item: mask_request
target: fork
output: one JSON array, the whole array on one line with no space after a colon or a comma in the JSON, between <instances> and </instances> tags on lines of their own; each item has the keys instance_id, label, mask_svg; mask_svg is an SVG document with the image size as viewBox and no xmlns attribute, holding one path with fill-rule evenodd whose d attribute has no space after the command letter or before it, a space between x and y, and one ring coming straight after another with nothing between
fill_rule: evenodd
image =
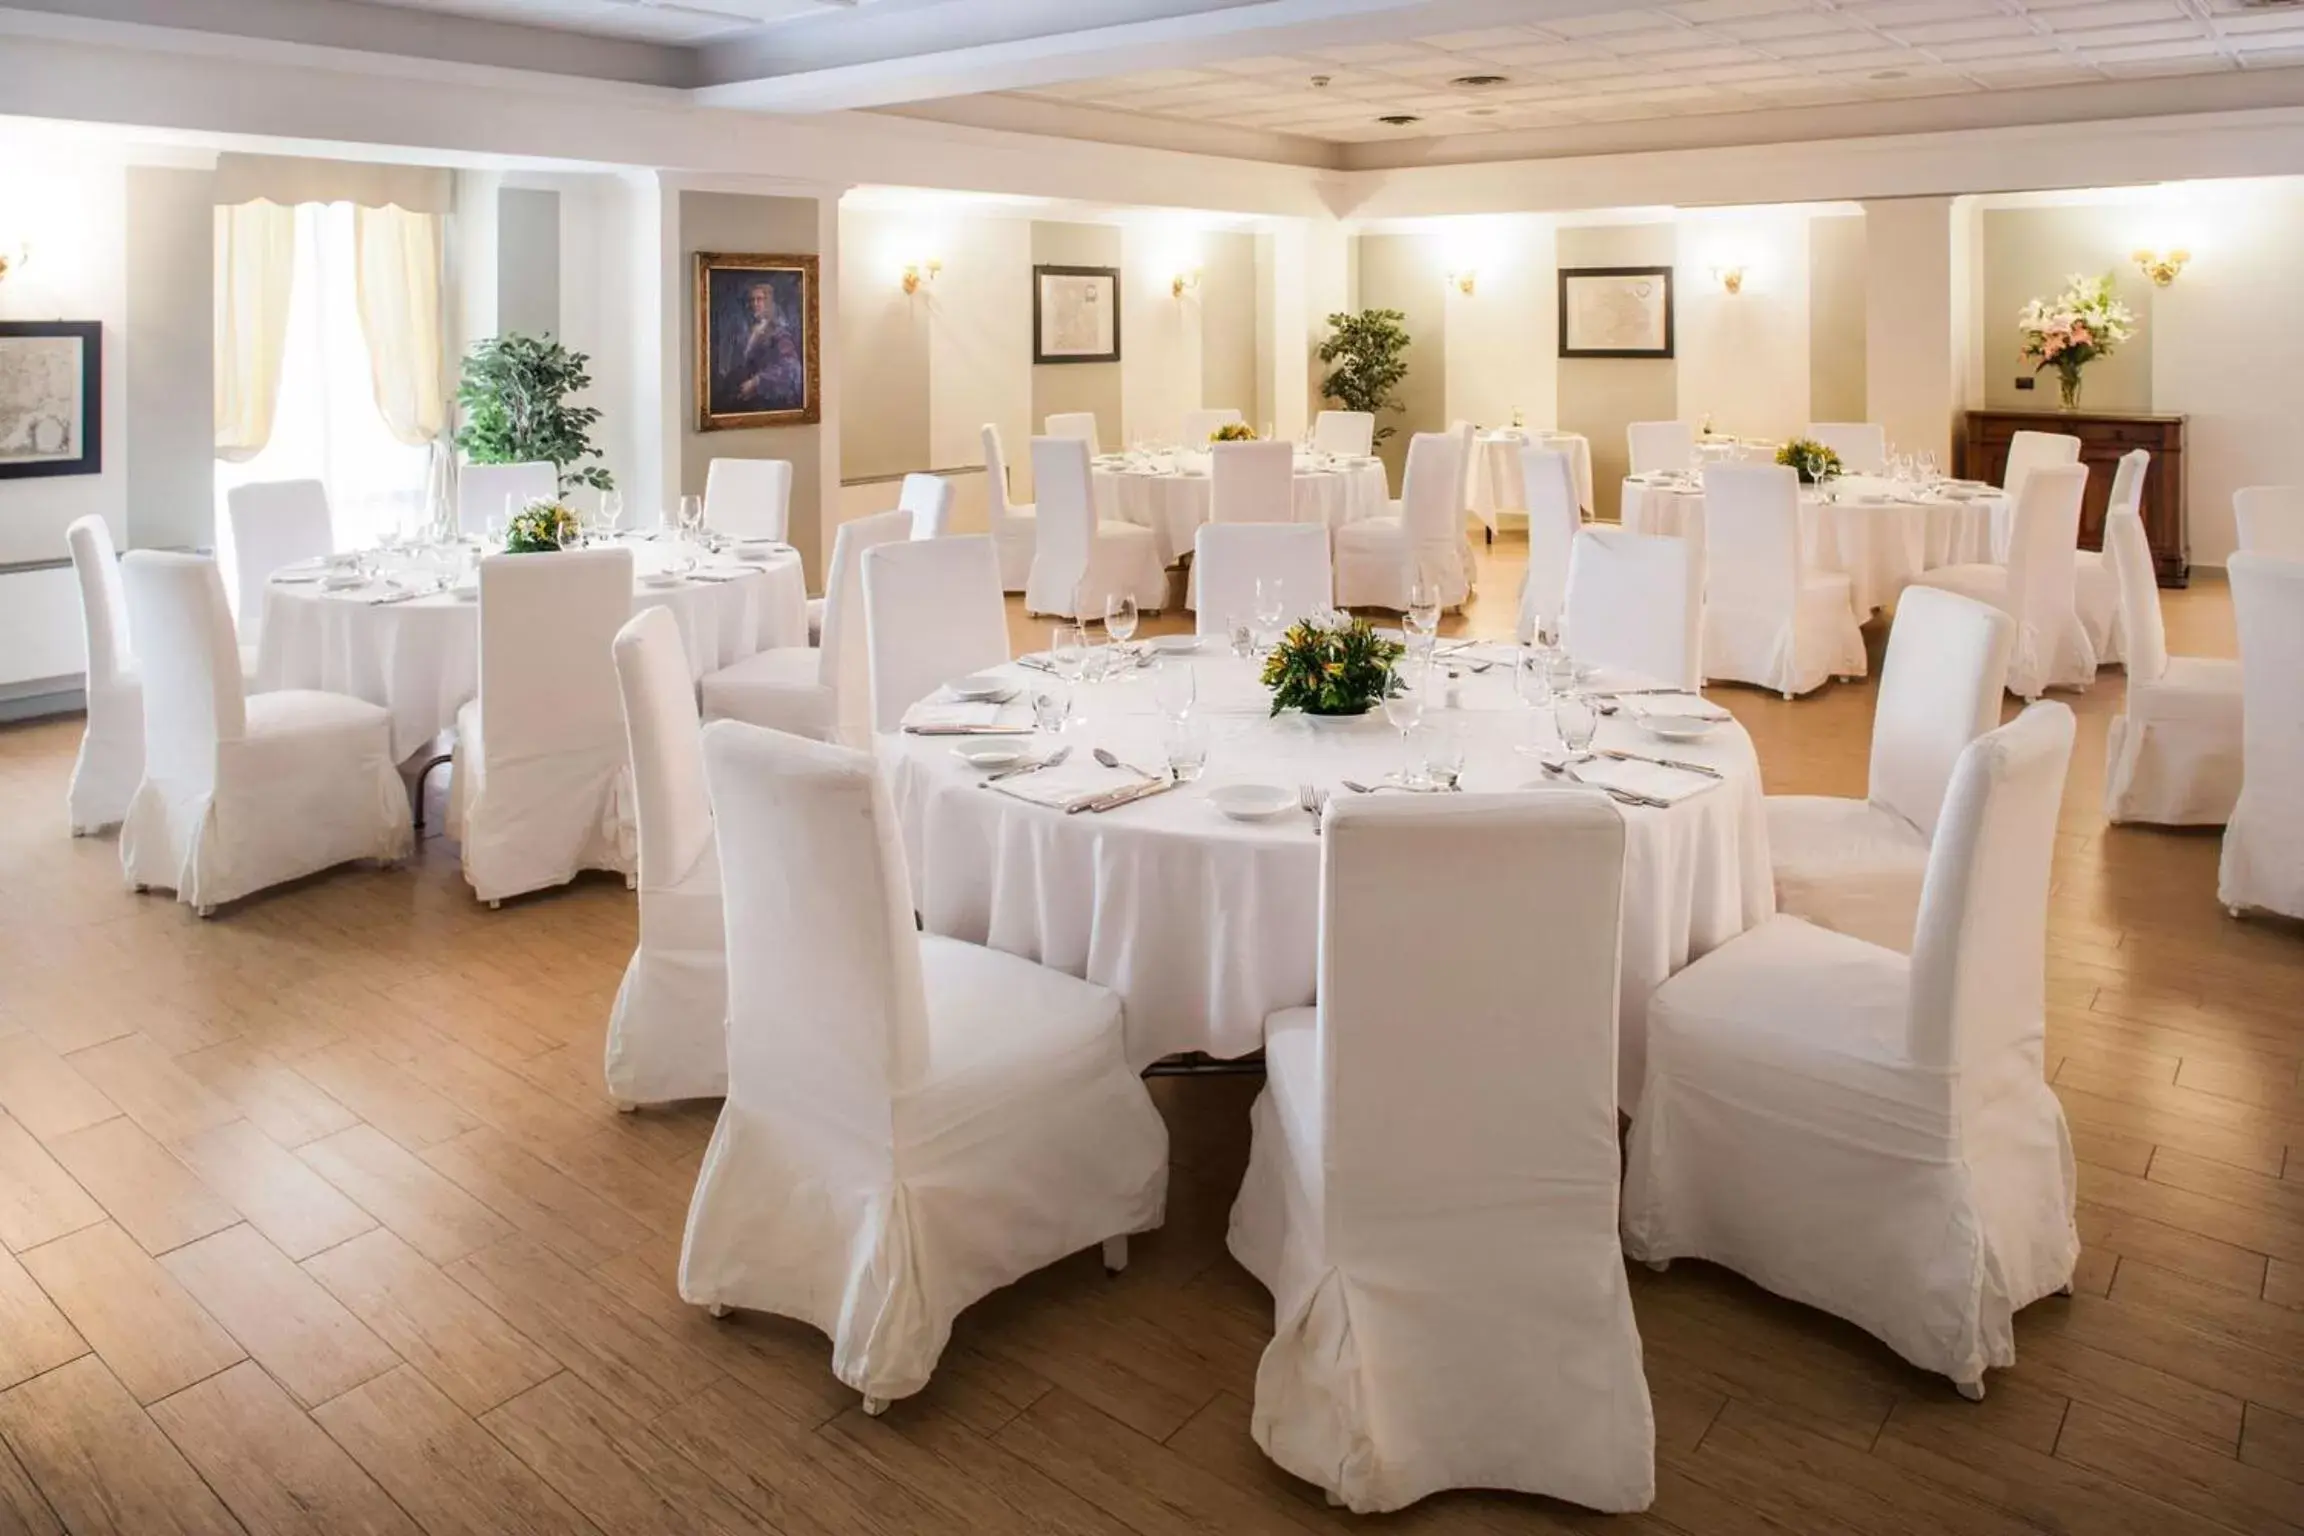
<instances>
[{"instance_id":1,"label":"fork","mask_svg":"<svg viewBox=\"0 0 2304 1536\"><path fill-rule=\"evenodd\" d=\"M1310 783L1299 785L1299 807L1312 817L1313 830L1316 836L1321 835L1323 830L1322 821L1328 797L1327 792Z\"/></svg>"},{"instance_id":2,"label":"fork","mask_svg":"<svg viewBox=\"0 0 2304 1536\"><path fill-rule=\"evenodd\" d=\"M1542 764L1546 772L1583 787L1598 787L1620 804L1662 809L1669 808L1669 801L1606 785L1588 785L1570 766Z\"/></svg>"}]
</instances>

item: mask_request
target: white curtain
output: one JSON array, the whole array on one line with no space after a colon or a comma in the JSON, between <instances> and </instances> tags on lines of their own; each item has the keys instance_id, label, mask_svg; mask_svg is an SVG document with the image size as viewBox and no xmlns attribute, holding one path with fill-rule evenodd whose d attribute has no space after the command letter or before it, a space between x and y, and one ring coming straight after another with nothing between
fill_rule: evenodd
<instances>
[{"instance_id":1,"label":"white curtain","mask_svg":"<svg viewBox=\"0 0 2304 1536\"><path fill-rule=\"evenodd\" d=\"M215 453L220 460L247 461L263 451L273 431L294 277L297 209L259 201L214 209L214 362L213 394Z\"/></svg>"},{"instance_id":2,"label":"white curtain","mask_svg":"<svg viewBox=\"0 0 2304 1536\"><path fill-rule=\"evenodd\" d=\"M447 422L442 366L441 223L436 214L360 206L353 209L356 302L369 360L376 408L393 437L404 444L427 445L439 437Z\"/></svg>"}]
</instances>

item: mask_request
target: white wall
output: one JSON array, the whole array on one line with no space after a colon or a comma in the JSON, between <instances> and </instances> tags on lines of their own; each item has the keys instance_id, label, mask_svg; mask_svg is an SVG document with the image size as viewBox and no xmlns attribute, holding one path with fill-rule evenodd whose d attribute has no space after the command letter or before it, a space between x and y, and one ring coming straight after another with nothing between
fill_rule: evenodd
<instances>
[{"instance_id":1,"label":"white wall","mask_svg":"<svg viewBox=\"0 0 2304 1536\"><path fill-rule=\"evenodd\" d=\"M1445 266L1475 273L1474 292L1468 295L1442 273L1446 331L1444 399L1447 420L1468 419L1490 427L1507 424L1518 410L1529 425L1549 426L1557 410L1556 238L1549 220L1500 216L1446 221L1437 236Z\"/></svg>"},{"instance_id":2,"label":"white wall","mask_svg":"<svg viewBox=\"0 0 2304 1536\"><path fill-rule=\"evenodd\" d=\"M945 265L932 297L928 343L928 466L940 469L982 464L981 427L987 423L997 426L1007 457L1027 461L1017 475L1028 475L1028 439L1033 432L1031 354L1031 224L1023 219L976 219L956 222L951 238L941 244Z\"/></svg>"},{"instance_id":3,"label":"white wall","mask_svg":"<svg viewBox=\"0 0 2304 1536\"><path fill-rule=\"evenodd\" d=\"M1678 416L1698 423L1709 417L1718 432L1785 439L1803 431L1810 418L1810 300L1809 213L1802 208L1694 209L1680 214L1675 277ZM1739 265L1746 270L1740 292L1728 294L1715 272Z\"/></svg>"},{"instance_id":4,"label":"white wall","mask_svg":"<svg viewBox=\"0 0 2304 1536\"><path fill-rule=\"evenodd\" d=\"M1869 419L1882 425L1899 451L1931 451L1948 464L1954 417L1963 400L1969 349L1963 316L1970 310L1967 252L1958 250L1951 197L1869 200L1864 207L1867 221L1867 402Z\"/></svg>"},{"instance_id":5,"label":"white wall","mask_svg":"<svg viewBox=\"0 0 2304 1536\"><path fill-rule=\"evenodd\" d=\"M1202 352L1201 307L1195 294L1175 295L1172 280L1203 265L1200 233L1148 218L1123 225L1121 241L1121 397L1124 440L1177 441L1184 413L1201 407Z\"/></svg>"}]
</instances>

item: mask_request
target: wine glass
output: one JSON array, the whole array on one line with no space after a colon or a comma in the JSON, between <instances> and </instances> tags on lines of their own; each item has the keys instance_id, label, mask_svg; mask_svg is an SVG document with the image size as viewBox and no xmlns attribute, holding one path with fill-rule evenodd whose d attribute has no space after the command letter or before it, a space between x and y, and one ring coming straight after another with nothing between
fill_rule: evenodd
<instances>
[{"instance_id":1,"label":"wine glass","mask_svg":"<svg viewBox=\"0 0 2304 1536\"><path fill-rule=\"evenodd\" d=\"M1107 596L1104 607L1104 621L1107 634L1115 644L1124 645L1132 638L1138 624L1138 606L1133 594L1112 594Z\"/></svg>"},{"instance_id":2,"label":"wine glass","mask_svg":"<svg viewBox=\"0 0 2304 1536\"><path fill-rule=\"evenodd\" d=\"M1259 577L1256 582L1254 614L1258 625L1258 643L1265 646L1274 643L1286 612L1285 582L1278 577Z\"/></svg>"},{"instance_id":3,"label":"wine glass","mask_svg":"<svg viewBox=\"0 0 2304 1536\"><path fill-rule=\"evenodd\" d=\"M1152 682L1155 707L1171 724L1180 725L1191 713L1196 700L1196 670L1186 659L1174 658L1162 663L1153 674Z\"/></svg>"},{"instance_id":4,"label":"wine glass","mask_svg":"<svg viewBox=\"0 0 2304 1536\"><path fill-rule=\"evenodd\" d=\"M1395 658L1388 668L1383 703L1385 718L1401 736L1404 754L1410 737L1422 720L1425 708L1425 688L1428 665L1412 671L1409 657ZM1418 782L1417 775L1404 771L1403 780L1412 784Z\"/></svg>"},{"instance_id":5,"label":"wine glass","mask_svg":"<svg viewBox=\"0 0 2304 1536\"><path fill-rule=\"evenodd\" d=\"M1590 757L1590 748L1596 734L1599 717L1594 701L1584 695L1570 691L1558 694L1552 702L1553 720L1562 743L1568 750L1568 762L1572 764Z\"/></svg>"},{"instance_id":6,"label":"wine glass","mask_svg":"<svg viewBox=\"0 0 2304 1536\"><path fill-rule=\"evenodd\" d=\"M624 511L624 502L621 492L611 489L602 492L599 504L598 523L605 537L613 540L619 531Z\"/></svg>"},{"instance_id":7,"label":"wine glass","mask_svg":"<svg viewBox=\"0 0 2304 1536\"><path fill-rule=\"evenodd\" d=\"M1051 633L1050 658L1059 676L1074 682L1080 681L1087 644L1084 628L1077 620L1063 622L1053 626Z\"/></svg>"},{"instance_id":8,"label":"wine glass","mask_svg":"<svg viewBox=\"0 0 2304 1536\"><path fill-rule=\"evenodd\" d=\"M1405 626L1420 649L1429 653L1435 641L1440 608L1440 596L1438 584L1420 575L1410 585L1408 604L1405 614Z\"/></svg>"},{"instance_id":9,"label":"wine glass","mask_svg":"<svg viewBox=\"0 0 2304 1536\"><path fill-rule=\"evenodd\" d=\"M683 536L692 538L702 530L704 523L704 502L702 496L684 495L679 500L676 514L678 527Z\"/></svg>"}]
</instances>

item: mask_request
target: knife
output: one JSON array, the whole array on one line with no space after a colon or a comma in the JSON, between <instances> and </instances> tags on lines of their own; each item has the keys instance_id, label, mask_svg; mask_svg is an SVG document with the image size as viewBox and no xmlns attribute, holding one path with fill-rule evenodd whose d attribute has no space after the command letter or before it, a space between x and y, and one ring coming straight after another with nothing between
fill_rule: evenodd
<instances>
[{"instance_id":1,"label":"knife","mask_svg":"<svg viewBox=\"0 0 2304 1536\"><path fill-rule=\"evenodd\" d=\"M1706 764L1645 756L1619 750L1604 750L1599 751L1600 756L1621 761L1641 762L1700 775L1715 780L1723 780L1724 774L1719 770Z\"/></svg>"},{"instance_id":2,"label":"knife","mask_svg":"<svg viewBox=\"0 0 2304 1536\"><path fill-rule=\"evenodd\" d=\"M1176 787L1177 781L1170 779L1152 779L1094 799L1072 805L1067 808L1067 814L1076 814L1083 811L1104 812L1165 792Z\"/></svg>"}]
</instances>

